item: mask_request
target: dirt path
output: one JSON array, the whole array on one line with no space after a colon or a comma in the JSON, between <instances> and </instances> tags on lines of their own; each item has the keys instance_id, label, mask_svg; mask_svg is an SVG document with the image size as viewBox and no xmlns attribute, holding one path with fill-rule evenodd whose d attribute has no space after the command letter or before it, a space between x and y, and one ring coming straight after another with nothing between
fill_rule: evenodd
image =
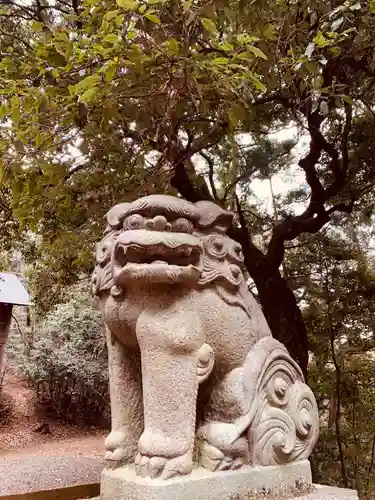
<instances>
[{"instance_id":1,"label":"dirt path","mask_svg":"<svg viewBox=\"0 0 375 500\"><path fill-rule=\"evenodd\" d=\"M0 457L0 468L1 474L0 491L0 495L8 495L59 488L81 484L99 483L103 464L101 460L92 458L68 456L55 456L51 455L45 456L13 456Z\"/></svg>"},{"instance_id":2,"label":"dirt path","mask_svg":"<svg viewBox=\"0 0 375 500\"><path fill-rule=\"evenodd\" d=\"M0 457L13 454L32 455L46 455L51 454L55 456L67 454L76 456L97 457L102 457L105 432L94 428L81 428L53 422L50 423L50 434L41 434L33 431L40 420L35 412L35 400L34 391L30 389L20 375L10 368L5 374L3 389L4 398L11 404L11 415L8 423L0 426Z\"/></svg>"},{"instance_id":3,"label":"dirt path","mask_svg":"<svg viewBox=\"0 0 375 500\"><path fill-rule=\"evenodd\" d=\"M36 425L40 420L35 410L34 391L27 386L18 373L12 370L8 370L4 379L3 392L3 397L10 405L11 411L9 420L4 424L0 424L0 495L4 495L57 488L79 484L100 482L100 474L103 468L103 453L105 432L94 429L84 429L57 423L50 422L50 433L44 435L34 431Z\"/></svg>"},{"instance_id":4,"label":"dirt path","mask_svg":"<svg viewBox=\"0 0 375 500\"><path fill-rule=\"evenodd\" d=\"M104 436L92 436L88 436L73 438L69 438L62 441L60 440L52 441L50 437L45 443L34 444L30 447L25 447L16 449L2 450L0 447L0 460L3 458L33 456L66 456L66 455L79 457L96 458L101 459L103 455Z\"/></svg>"}]
</instances>

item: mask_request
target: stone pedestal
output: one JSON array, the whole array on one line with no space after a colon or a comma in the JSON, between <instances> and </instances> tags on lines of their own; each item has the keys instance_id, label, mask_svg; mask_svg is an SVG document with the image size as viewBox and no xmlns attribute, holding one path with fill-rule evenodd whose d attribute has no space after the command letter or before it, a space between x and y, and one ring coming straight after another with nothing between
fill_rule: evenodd
<instances>
[{"instance_id":1,"label":"stone pedestal","mask_svg":"<svg viewBox=\"0 0 375 500\"><path fill-rule=\"evenodd\" d=\"M188 476L181 476L167 480L144 478L136 476L133 465L113 470L107 469L103 471L101 485L101 500L229 500L235 497L239 499L248 499L249 492L264 489L274 491L282 490L287 491L288 487L295 488L296 484L311 484L311 470L309 461L301 461L282 466L260 467L245 467L236 471L225 471L213 473L201 467L197 468Z\"/></svg>"},{"instance_id":2,"label":"stone pedestal","mask_svg":"<svg viewBox=\"0 0 375 500\"><path fill-rule=\"evenodd\" d=\"M174 478L167 480L144 478L136 476L133 465L113 470L105 469L102 474L100 500L243 500L258 500L257 494L251 495L252 491L260 491L265 490L270 493L270 500L280 499L287 500L292 498L288 490L296 492L296 485L311 485L311 470L309 461L303 461L281 466L259 467L244 467L240 470L234 471L224 471L212 473L201 467L194 469L191 475ZM292 493L294 500L359 500L355 491L317 485L314 492L304 495ZM258 496L264 500L268 497Z\"/></svg>"}]
</instances>

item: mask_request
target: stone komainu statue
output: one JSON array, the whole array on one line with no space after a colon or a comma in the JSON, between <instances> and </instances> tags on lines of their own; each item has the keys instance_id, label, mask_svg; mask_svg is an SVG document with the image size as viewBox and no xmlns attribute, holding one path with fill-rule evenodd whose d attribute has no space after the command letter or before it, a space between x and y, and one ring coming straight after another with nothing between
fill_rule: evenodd
<instances>
[{"instance_id":1,"label":"stone komainu statue","mask_svg":"<svg viewBox=\"0 0 375 500\"><path fill-rule=\"evenodd\" d=\"M175 197L160 195L151 195L130 203L118 204L107 213L108 224L103 240L98 244L96 256L97 263L93 277L93 289L98 298L107 329L108 339L112 430L106 441L106 460L114 467L134 461L137 475L166 478L191 472L194 460L212 471L239 468L244 464L275 465L308 458L318 438L318 411L313 393L305 384L300 368L291 358L284 346L273 338L260 308L249 291L241 269L243 261L241 246L226 235L234 215L209 202L191 203Z\"/></svg>"}]
</instances>

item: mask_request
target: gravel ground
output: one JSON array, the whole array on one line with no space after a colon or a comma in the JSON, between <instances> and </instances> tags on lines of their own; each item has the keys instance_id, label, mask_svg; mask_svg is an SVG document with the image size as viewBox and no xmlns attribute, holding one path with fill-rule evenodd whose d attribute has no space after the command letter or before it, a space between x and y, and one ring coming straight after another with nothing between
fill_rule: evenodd
<instances>
[{"instance_id":1,"label":"gravel ground","mask_svg":"<svg viewBox=\"0 0 375 500\"><path fill-rule=\"evenodd\" d=\"M100 475L103 468L103 461L99 459L70 456L49 456L17 457L13 456L0 458L0 495L6 495L58 488L80 484L86 484L100 481Z\"/></svg>"}]
</instances>

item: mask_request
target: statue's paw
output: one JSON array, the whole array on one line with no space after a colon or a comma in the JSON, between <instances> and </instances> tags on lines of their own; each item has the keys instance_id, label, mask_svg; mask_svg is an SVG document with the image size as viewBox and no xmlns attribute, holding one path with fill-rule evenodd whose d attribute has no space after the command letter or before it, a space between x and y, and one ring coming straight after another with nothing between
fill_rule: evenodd
<instances>
[{"instance_id":1,"label":"statue's paw","mask_svg":"<svg viewBox=\"0 0 375 500\"><path fill-rule=\"evenodd\" d=\"M249 463L249 459L248 444L244 437L233 443L231 450L226 450L222 451L208 442L204 440L201 442L200 451L200 459L201 465L211 471L224 470L234 470L238 469L244 465Z\"/></svg>"},{"instance_id":2,"label":"statue's paw","mask_svg":"<svg viewBox=\"0 0 375 500\"><path fill-rule=\"evenodd\" d=\"M105 441L105 448L106 450L105 455L106 465L111 468L115 468L122 464L130 461L133 456L133 451L129 445L131 441L128 433L124 431L112 431L108 436Z\"/></svg>"},{"instance_id":3,"label":"statue's paw","mask_svg":"<svg viewBox=\"0 0 375 500\"><path fill-rule=\"evenodd\" d=\"M190 473L193 467L192 454L193 453L189 452L181 456L170 458L159 456L149 456L138 453L138 454L135 460L135 468L137 476L154 478L159 477L162 479L168 479L177 475L185 475Z\"/></svg>"},{"instance_id":4,"label":"statue's paw","mask_svg":"<svg viewBox=\"0 0 375 500\"><path fill-rule=\"evenodd\" d=\"M130 460L129 454L127 449L123 448L116 448L113 452L109 451L105 451L105 463L107 468L116 468L126 463Z\"/></svg>"}]
</instances>

